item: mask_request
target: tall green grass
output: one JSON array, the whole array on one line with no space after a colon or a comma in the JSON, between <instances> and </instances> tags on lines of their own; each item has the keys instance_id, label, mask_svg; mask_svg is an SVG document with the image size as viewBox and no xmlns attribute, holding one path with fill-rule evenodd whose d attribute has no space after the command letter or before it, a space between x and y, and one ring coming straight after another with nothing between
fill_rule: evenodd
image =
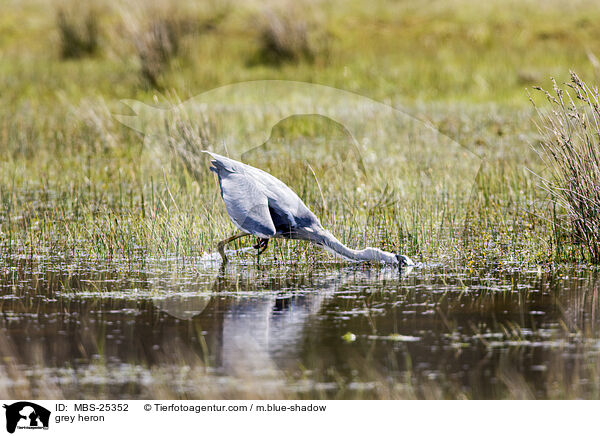
<instances>
[{"instance_id":1,"label":"tall green grass","mask_svg":"<svg viewBox=\"0 0 600 436\"><path fill-rule=\"evenodd\" d=\"M576 73L571 73L571 81L564 89L554 83L553 94L542 89L552 106L552 111L541 113L540 130L544 138L540 148L540 153L550 172L549 176L541 176L542 184L558 205L567 212L565 219L560 220L560 224L569 228L569 235L573 243L580 246L588 259L596 263L600 263L600 95L597 87L590 87L579 78Z\"/></svg>"},{"instance_id":2,"label":"tall green grass","mask_svg":"<svg viewBox=\"0 0 600 436\"><path fill-rule=\"evenodd\" d=\"M174 123L171 140L155 153L145 147L143 137L115 122L99 102L86 102L73 113L56 113L43 122L52 128L41 126L35 117L7 116L5 130L13 146L5 149L9 159L3 163L0 175L1 247L3 253L56 255L135 259L151 256L196 256L213 250L217 241L236 231L226 214L215 178L208 170L208 161L198 150L210 146L210 132L197 129L210 119L192 125ZM324 137L331 150L351 143L345 133L326 120L299 116L277 126L275 137L271 137L271 154L257 157L252 163L271 172L290 184L331 230L349 245L360 247L370 245L406 253L423 260L505 260L532 262L548 259L548 254L540 242L548 237L551 227L531 205L540 200L534 185L520 169L497 160L479 174L478 178L459 181L467 190L462 199L444 189L444 166L436 166L434 185L423 185L415 162L407 161L387 135L396 135L396 127L383 133L382 148L364 149L366 176L350 161L342 165L322 142ZM310 261L327 259L321 251L303 243L278 241L272 253L281 261ZM476 109L455 107L453 112L471 123L486 120ZM431 135L412 135L411 147L425 146ZM296 156L284 153L288 144L309 150L308 154ZM479 127L480 138L497 136L494 128ZM186 155L169 152L175 146L187 146ZM520 142L519 136L507 140L507 150ZM322 153L308 166L305 159L314 153Z\"/></svg>"},{"instance_id":3,"label":"tall green grass","mask_svg":"<svg viewBox=\"0 0 600 436\"><path fill-rule=\"evenodd\" d=\"M594 74L593 55L600 47L592 22L600 13L596 4L583 2L566 13L558 1L539 8L537 2L484 4L465 0L435 3L425 9L415 2L394 3L381 0L369 5L354 1L322 8L312 22L318 34L327 35L326 62L298 57L294 62L254 63L256 53L265 48L264 28L253 25L264 10L253 6L229 8L201 2L178 12L157 1L161 14L104 4L95 10L100 36L96 56L64 60L54 48L62 33L55 19L58 4L30 0L11 7L0 19L0 87L0 245L2 253L139 258L172 253L188 256L212 251L215 242L234 231L218 196L218 188L201 157L188 166L168 153L154 155L144 148L142 137L117 123L110 114L124 111L116 101L124 97L166 103L154 85L184 99L221 84L263 78L274 78L312 81L355 91L404 107L487 160L468 195L457 198L443 178L461 175L441 161L430 163L439 180L426 187L422 182L429 169L406 161L395 146L432 147L427 135L382 125L380 143L360 149L367 159L368 179L349 166L344 172L331 171L339 161L326 154L327 144L318 138L349 144L349 139L309 117L300 117L277 127L280 143L307 145L323 154L320 165L307 166L293 160L253 162L286 180L344 243L355 246L373 245L410 254L421 259L464 259L474 262L491 258L514 262L542 262L582 259L580 251L560 232L559 213L545 207L547 199L525 167L538 171L543 167L529 146L539 138L526 104L525 85L553 74L563 78L572 67L589 76ZM144 73L145 48L135 42L158 22L177 23L170 32L164 24L152 52L165 52L155 72ZM296 242L277 242L278 259L322 260L320 251ZM236 130L245 128L241 123L229 126Z\"/></svg>"}]
</instances>

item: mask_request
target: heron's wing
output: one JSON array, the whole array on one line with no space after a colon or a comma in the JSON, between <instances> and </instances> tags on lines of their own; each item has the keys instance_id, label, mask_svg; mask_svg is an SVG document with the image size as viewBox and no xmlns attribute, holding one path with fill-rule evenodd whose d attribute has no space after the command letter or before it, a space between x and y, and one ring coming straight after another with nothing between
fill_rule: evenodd
<instances>
[{"instance_id":1,"label":"heron's wing","mask_svg":"<svg viewBox=\"0 0 600 436\"><path fill-rule=\"evenodd\" d=\"M276 230L269 209L268 198L255 182L241 168L236 168L235 161L226 158L222 160L220 155L212 154L213 158L211 170L218 175L223 199L228 213L233 222L242 230L262 238L269 238L275 235Z\"/></svg>"},{"instance_id":2,"label":"heron's wing","mask_svg":"<svg viewBox=\"0 0 600 436\"><path fill-rule=\"evenodd\" d=\"M267 196L259 190L255 184L244 174L238 173L230 173L223 175L219 174L222 196L226 206L228 213L234 222L243 230L260 237L265 238L269 238L275 235L275 227L269 211L268 200Z\"/></svg>"}]
</instances>

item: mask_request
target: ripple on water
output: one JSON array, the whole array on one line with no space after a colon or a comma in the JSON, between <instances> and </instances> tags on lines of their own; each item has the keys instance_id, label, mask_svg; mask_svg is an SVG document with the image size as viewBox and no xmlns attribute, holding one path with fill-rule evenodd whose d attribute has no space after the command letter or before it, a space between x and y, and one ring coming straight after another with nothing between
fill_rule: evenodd
<instances>
[{"instance_id":1,"label":"ripple on water","mask_svg":"<svg viewBox=\"0 0 600 436\"><path fill-rule=\"evenodd\" d=\"M0 305L2 309L0 351L8 360L0 364L1 371L8 371L7 362L18 367L22 378L0 382L0 392L22 389L57 389L73 397L87 393L134 397L143 391L169 396L216 397L243 392L268 392L287 395L321 392L324 397L354 397L359 392L375 396L379 392L415 392L411 386L432 384L451 396L459 392L482 398L501 397L510 390L502 384L503 374L514 373L542 398L550 376L558 367L565 381L579 379L583 395L600 381L591 370L600 352L599 271L581 268L552 271L492 267L471 272L465 268L426 264L401 276L396 269L335 263L320 266L284 265L242 260L222 268L217 252L193 258L155 258L139 263L99 262L41 257L4 259L0 279ZM355 340L344 340L350 331Z\"/></svg>"}]
</instances>

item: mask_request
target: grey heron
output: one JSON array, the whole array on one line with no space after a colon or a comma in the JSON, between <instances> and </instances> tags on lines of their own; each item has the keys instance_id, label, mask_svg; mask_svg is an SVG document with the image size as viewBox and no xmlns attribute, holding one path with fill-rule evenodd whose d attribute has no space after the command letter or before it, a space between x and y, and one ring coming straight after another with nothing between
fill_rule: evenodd
<instances>
[{"instance_id":1,"label":"grey heron","mask_svg":"<svg viewBox=\"0 0 600 436\"><path fill-rule=\"evenodd\" d=\"M256 247L259 255L267 249L269 240L275 238L305 240L320 246L344 258L355 261L377 261L400 266L414 265L413 261L405 255L396 254L370 247L360 250L354 250L344 245L330 232L323 228L318 218L304 203L295 192L280 180L264 171L246 164L212 152L204 151L212 157L210 170L217 174L220 186L221 194L229 216L240 232L218 243L218 250L225 264L228 260L224 250L225 245L241 237L253 235L260 239Z\"/></svg>"}]
</instances>

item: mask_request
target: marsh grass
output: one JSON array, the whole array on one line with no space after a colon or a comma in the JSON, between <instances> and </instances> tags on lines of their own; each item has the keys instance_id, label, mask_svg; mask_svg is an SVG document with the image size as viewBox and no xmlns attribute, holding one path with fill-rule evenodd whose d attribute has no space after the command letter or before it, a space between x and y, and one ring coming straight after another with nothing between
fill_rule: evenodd
<instances>
[{"instance_id":1,"label":"marsh grass","mask_svg":"<svg viewBox=\"0 0 600 436\"><path fill-rule=\"evenodd\" d=\"M66 7L58 10L56 17L56 21L60 37L60 54L63 59L68 59L77 58L94 55L99 50L100 31L98 11L92 8L82 9L83 8L67 10Z\"/></svg>"},{"instance_id":2,"label":"marsh grass","mask_svg":"<svg viewBox=\"0 0 600 436\"><path fill-rule=\"evenodd\" d=\"M289 14L276 13L272 11L267 11L264 15L260 39L262 46L258 55L267 62L298 61L304 58L310 60L313 58L314 54L309 42L307 25L305 21Z\"/></svg>"},{"instance_id":3,"label":"marsh grass","mask_svg":"<svg viewBox=\"0 0 600 436\"><path fill-rule=\"evenodd\" d=\"M317 28L318 24L314 21L309 21L311 13L300 12L296 6L289 4L285 7L265 10L256 20L259 28L258 47L259 47L253 62L277 65L284 63L297 63L302 61L313 63L317 57L327 57L326 35Z\"/></svg>"},{"instance_id":4,"label":"marsh grass","mask_svg":"<svg viewBox=\"0 0 600 436\"><path fill-rule=\"evenodd\" d=\"M571 73L571 82L566 84L567 88L561 88L554 82L553 93L537 88L543 92L552 106L551 111L537 111L541 119L539 129L544 138L540 145L540 153L550 173L548 177L541 178L542 184L557 204L566 211L566 221L560 218L560 224L570 227L570 236L576 244L580 244L588 259L596 263L600 262L600 99L598 88L592 88L582 81L575 73Z\"/></svg>"},{"instance_id":5,"label":"marsh grass","mask_svg":"<svg viewBox=\"0 0 600 436\"><path fill-rule=\"evenodd\" d=\"M331 63L285 62L279 65L247 65L248 54L261 50L260 29L248 27L256 12L241 8L174 11L165 4L156 6L163 12L109 10L102 30L120 52L78 60L76 66L40 55L50 46L38 45L47 29L56 27L52 14L33 25L26 18L34 12L24 6L9 10L0 23L0 30L8 36L0 45L3 62L0 83L6 91L0 97L0 246L3 253L51 253L71 256L140 258L153 255L191 255L213 251L215 242L235 231L223 207L216 182L207 169L207 159L196 154L199 147L223 147L210 141L219 118L217 113L171 125L172 139L158 156L145 148L143 137L116 122L109 114L123 111L115 100L126 97L160 101L150 82L185 97L221 84L260 77L287 78L327 83L377 98L390 97L400 107L405 107L462 144L486 157L489 164L476 180L464 181L477 189L456 199L453 186L444 183L444 174L460 177L460 172L446 166L444 160L412 163L398 151L397 144L412 144L426 147L437 144L418 130L381 125L381 142L369 145L360 143L366 173L351 159L340 165L339 154L330 151L352 142L330 124L303 115L276 127L271 145L276 152L251 162L288 182L336 235L350 246L372 246L405 252L419 259L479 262L491 257L512 262L578 261L582 255L557 223L561 211L545 208L546 196L536 188L535 177L523 173L523 168L541 169L526 144L537 139L530 112L521 105L526 95L504 75L517 74L515 59L522 59L523 48L513 40L514 16L484 15L475 3L465 7L459 21L452 11L442 33L439 20L450 8L437 3L435 13L398 4L383 20L373 8L352 2L341 16L334 6L324 11L321 30L345 37L333 39ZM541 40L539 33L562 12L554 5L546 11L532 10L529 3L518 7L530 12L524 36L535 70L562 71L588 57L571 40L555 32ZM317 249L303 243L278 241L274 250L279 260L310 262L329 259ZM311 17L295 10L297 21L308 23L297 47L311 41ZM300 145L316 158L307 166L305 156L292 156L282 146ZM591 8L564 18L571 26L583 13L593 17L597 9ZM226 128L253 130L242 116ZM257 146L250 141L242 145L225 144L234 156L243 152L242 146ZM594 53L596 41L572 26ZM443 43L456 49L446 55L435 49ZM27 29L16 28L10 23L27 23ZM266 112L254 115L271 118L278 114ZM426 178L429 169L440 178ZM501 103L477 103L492 98ZM143 75L148 87L138 86ZM14 55L26 51L24 59Z\"/></svg>"},{"instance_id":6,"label":"marsh grass","mask_svg":"<svg viewBox=\"0 0 600 436\"><path fill-rule=\"evenodd\" d=\"M103 101L84 101L77 107L71 107L46 119L44 128L22 114L5 118L9 137L22 139L10 142L20 146L7 148L9 160L3 164L1 188L0 247L5 254L52 254L66 256L136 260L149 256L194 256L214 250L216 242L235 232L223 206L216 180L208 170L208 158L198 152L202 149L214 147L213 129L217 120L210 114L189 119L184 112L169 120L167 141L162 142L154 149L133 131L115 123ZM506 259L507 248L513 262L548 260L546 247L540 245L551 226L529 212L536 197L534 186L518 172L498 163L479 176L476 191L468 191L461 199L444 187L444 179L431 178L432 186L421 185L416 178L403 178L398 174L418 174L415 163L408 161L394 148L385 149L388 156L384 166L372 149L363 150L365 173L350 153L342 151L352 143L336 125L314 117L296 117L276 126L274 135L267 144L269 152L252 157L251 163L269 171L289 184L320 217L324 225L348 245L357 247L372 246L407 253L419 260L483 261L487 258ZM271 254L284 264L290 262L332 261L320 249L295 241L277 241ZM429 142L430 136L413 134L413 145ZM470 189L474 180L458 180ZM290 145L306 152L291 154ZM248 241L241 241L232 248L248 245ZM60 153L61 159L53 162L54 153ZM118 145L123 143L132 144L127 149ZM397 129L391 129L385 134L394 135ZM343 154L351 158L340 161Z\"/></svg>"},{"instance_id":7,"label":"marsh grass","mask_svg":"<svg viewBox=\"0 0 600 436\"><path fill-rule=\"evenodd\" d=\"M209 2L203 3L193 2L183 6L167 0L163 1L158 0L140 6L134 14L129 10L122 10L122 24L125 30L126 37L132 41L139 64L139 71L142 81L151 89L164 89L163 75L168 72L172 62L177 58L186 54L187 49L192 52L196 51L202 37L208 32L215 31L222 21L226 19L230 12L229 2Z\"/></svg>"},{"instance_id":8,"label":"marsh grass","mask_svg":"<svg viewBox=\"0 0 600 436\"><path fill-rule=\"evenodd\" d=\"M180 42L180 35L177 23L173 21L164 19L157 19L148 24L146 29L135 36L135 45L140 64L140 73L142 77L151 87L156 88L160 87L159 82L160 75L167 69L173 57L178 54Z\"/></svg>"}]
</instances>

